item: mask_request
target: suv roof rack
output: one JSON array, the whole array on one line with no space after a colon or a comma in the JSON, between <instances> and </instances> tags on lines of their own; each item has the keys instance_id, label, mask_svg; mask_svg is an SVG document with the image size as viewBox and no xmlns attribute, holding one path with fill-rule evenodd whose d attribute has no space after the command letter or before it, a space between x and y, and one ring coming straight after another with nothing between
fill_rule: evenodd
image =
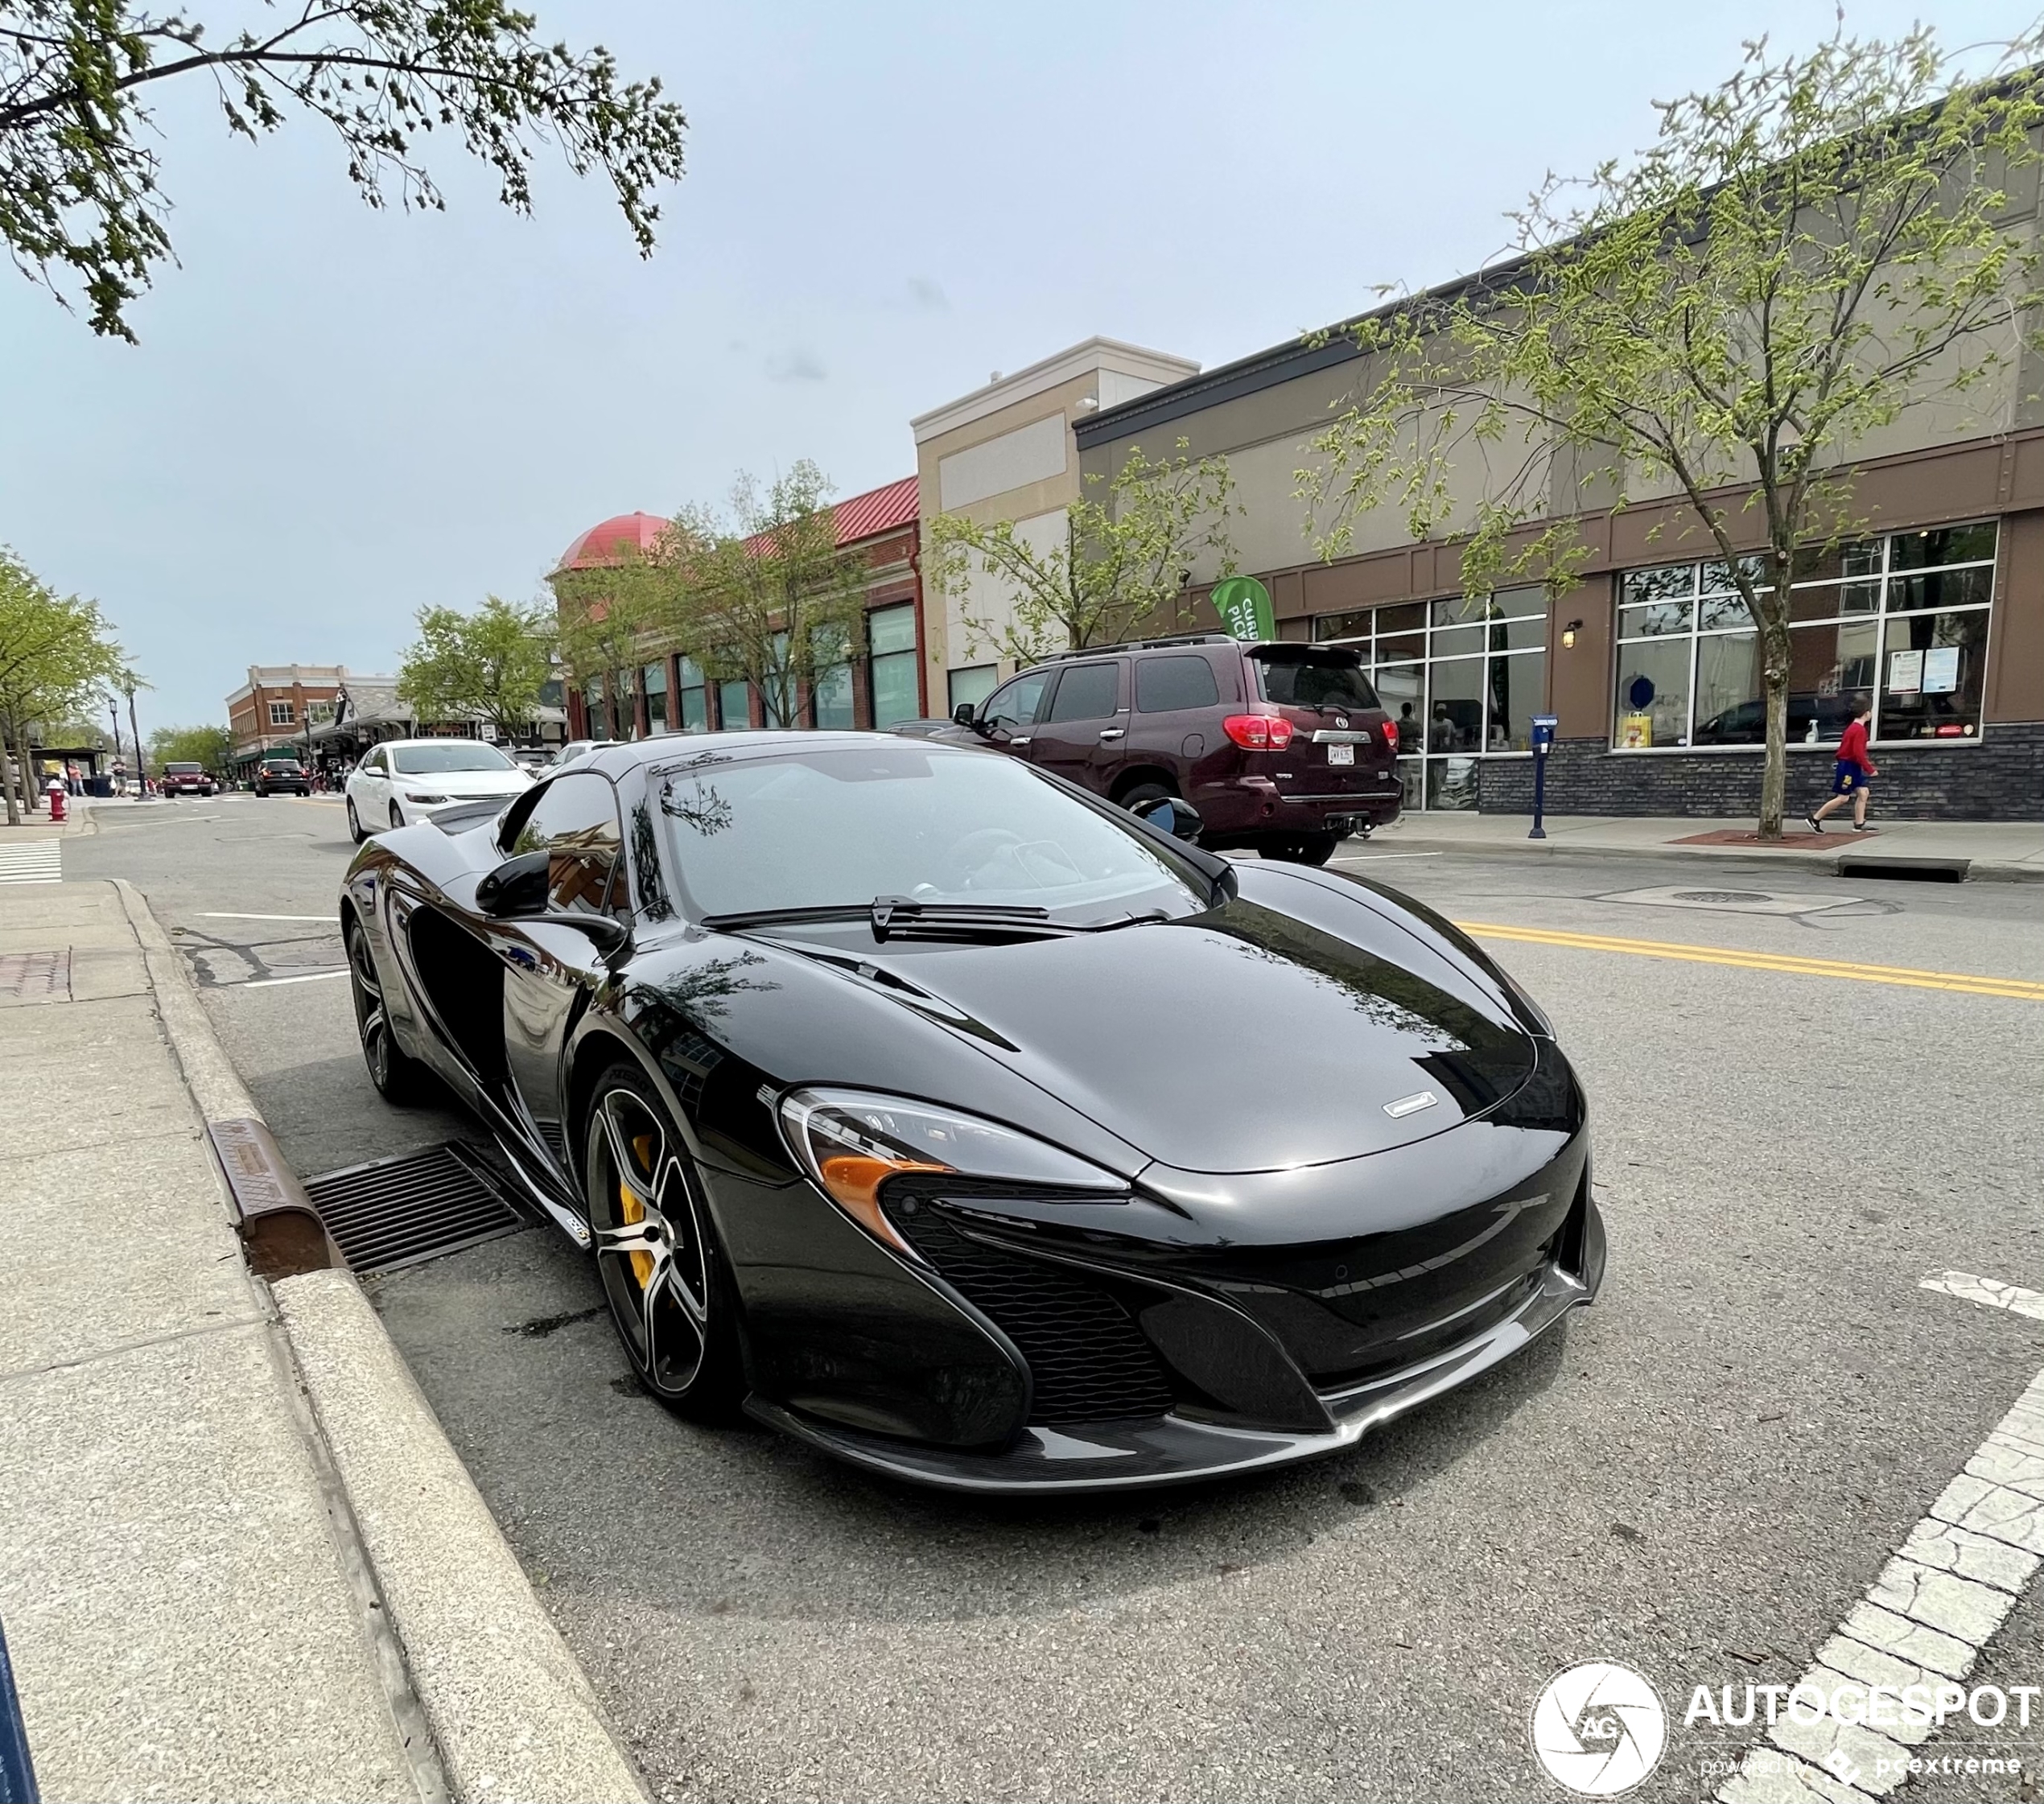
<instances>
[{"instance_id":1,"label":"suv roof rack","mask_svg":"<svg viewBox=\"0 0 2044 1804\"><path fill-rule=\"evenodd\" d=\"M1209 644L1241 644L1227 633L1214 632L1198 632L1141 639L1052 653L1036 661L1040 664L1143 649Z\"/></svg>"}]
</instances>

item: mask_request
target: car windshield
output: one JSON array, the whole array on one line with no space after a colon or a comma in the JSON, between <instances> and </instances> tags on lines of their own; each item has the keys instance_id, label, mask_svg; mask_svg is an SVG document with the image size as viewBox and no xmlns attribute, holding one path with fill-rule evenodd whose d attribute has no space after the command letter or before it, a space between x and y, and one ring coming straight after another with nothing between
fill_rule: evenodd
<instances>
[{"instance_id":1,"label":"car windshield","mask_svg":"<svg viewBox=\"0 0 2044 1804\"><path fill-rule=\"evenodd\" d=\"M1260 676L1264 698L1275 703L1305 707L1341 707L1366 711L1379 707L1378 699L1354 653L1276 648L1255 650L1249 654Z\"/></svg>"},{"instance_id":2,"label":"car windshield","mask_svg":"<svg viewBox=\"0 0 2044 1804\"><path fill-rule=\"evenodd\" d=\"M1105 924L1160 911L1176 918L1208 905L1190 872L1131 824L1125 828L1006 757L900 740L747 760L708 752L655 772L655 788L686 896L698 916L740 915L782 908L864 904L882 896L922 901L1044 908L1067 925Z\"/></svg>"},{"instance_id":3,"label":"car windshield","mask_svg":"<svg viewBox=\"0 0 2044 1804\"><path fill-rule=\"evenodd\" d=\"M395 770L402 775L477 772L501 772L516 768L512 761L492 746L476 742L451 741L444 744L407 746L396 748L392 754Z\"/></svg>"}]
</instances>

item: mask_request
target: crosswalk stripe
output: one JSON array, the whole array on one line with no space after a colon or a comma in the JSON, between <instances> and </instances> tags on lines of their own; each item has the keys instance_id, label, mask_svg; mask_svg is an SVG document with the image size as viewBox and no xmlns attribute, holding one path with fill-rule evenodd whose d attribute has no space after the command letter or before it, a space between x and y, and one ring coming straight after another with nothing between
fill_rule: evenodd
<instances>
[{"instance_id":1,"label":"crosswalk stripe","mask_svg":"<svg viewBox=\"0 0 2044 1804\"><path fill-rule=\"evenodd\" d=\"M0 883L50 882L61 881L60 842L54 838L0 845Z\"/></svg>"}]
</instances>

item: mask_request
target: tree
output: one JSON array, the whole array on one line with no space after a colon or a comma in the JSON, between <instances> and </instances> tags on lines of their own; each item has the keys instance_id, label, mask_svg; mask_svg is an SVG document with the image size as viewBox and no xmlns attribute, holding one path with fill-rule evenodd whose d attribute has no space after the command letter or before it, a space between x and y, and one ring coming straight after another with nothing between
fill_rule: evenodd
<instances>
[{"instance_id":1,"label":"tree","mask_svg":"<svg viewBox=\"0 0 2044 1804\"><path fill-rule=\"evenodd\" d=\"M972 642L1016 663L1031 663L1053 651L1115 642L1144 630L1160 631L1184 626L1191 619L1187 587L1194 564L1205 557L1217 560L1216 578L1232 575L1236 566L1226 521L1241 509L1231 504L1232 478L1224 458L1190 459L1181 437L1174 457L1152 462L1137 446L1106 487L1104 500L1081 499L1068 509L1061 543L1033 546L1012 521L983 525L955 515L940 516L930 527L931 563L940 587L967 593L974 566L992 581L1012 609L968 599L962 616Z\"/></svg>"},{"instance_id":2,"label":"tree","mask_svg":"<svg viewBox=\"0 0 2044 1804\"><path fill-rule=\"evenodd\" d=\"M161 727L152 731L148 742L148 766L159 775L170 763L193 763L216 775L225 772L231 759L233 743L231 731L224 727L204 726Z\"/></svg>"},{"instance_id":3,"label":"tree","mask_svg":"<svg viewBox=\"0 0 2044 1804\"><path fill-rule=\"evenodd\" d=\"M578 686L584 688L593 678L603 679L613 731L622 723L625 737L635 712L639 665L657 612L649 591L647 562L635 553L627 562L616 567L560 573L553 579L559 604L558 640L561 657ZM609 737L592 719L587 727L592 737Z\"/></svg>"},{"instance_id":4,"label":"tree","mask_svg":"<svg viewBox=\"0 0 2044 1804\"><path fill-rule=\"evenodd\" d=\"M1871 435L1917 408L1984 399L2001 410L2040 300L2032 228L2009 222L2011 175L2035 163L2044 102L2032 41L2013 46L1990 81L1969 81L1927 29L1891 43L1833 38L1807 56L1774 59L1760 43L1724 86L1661 105L1658 142L1629 168L1608 163L1582 183L1547 182L1517 217L1517 258L1463 289L1399 302L1348 328L1369 360L1356 402L1315 444L1325 461L1298 472L1323 556L1348 548L1358 517L1378 508L1399 510L1412 537L1461 537L1464 589L1477 598L1511 580L1543 579L1557 595L1572 586L1589 553L1566 514L1621 509L1638 497L1672 492L1686 501L1702 554L1725 561L1758 635L1767 732L1759 822L1762 838L1779 837L1785 802L1791 580L1799 562L1865 529L1852 512L1851 459Z\"/></svg>"},{"instance_id":5,"label":"tree","mask_svg":"<svg viewBox=\"0 0 2044 1804\"><path fill-rule=\"evenodd\" d=\"M862 556L840 550L827 480L814 463L802 459L764 489L743 472L735 481L726 512L697 507L683 508L655 544L649 563L650 612L682 653L694 660L713 682L744 681L759 689L769 724L797 725L802 692L848 657L861 641L867 566Z\"/></svg>"},{"instance_id":6,"label":"tree","mask_svg":"<svg viewBox=\"0 0 2044 1804\"><path fill-rule=\"evenodd\" d=\"M398 675L398 693L421 721L480 717L509 738L529 727L536 717L542 688L551 677L558 627L550 609L513 605L492 595L472 614L443 607L425 607L417 614L420 636L406 652Z\"/></svg>"},{"instance_id":7,"label":"tree","mask_svg":"<svg viewBox=\"0 0 2044 1804\"><path fill-rule=\"evenodd\" d=\"M36 806L28 752L30 727L39 722L64 719L83 712L126 669L124 656L93 602L55 595L8 550L0 546L0 733L14 780L6 785L8 824L19 825L23 811Z\"/></svg>"},{"instance_id":8,"label":"tree","mask_svg":"<svg viewBox=\"0 0 2044 1804\"><path fill-rule=\"evenodd\" d=\"M614 59L600 47L581 54L536 39L536 19L499 0L282 0L262 28L213 28L189 9L158 14L130 0L0 0L0 233L19 267L68 306L67 280L82 289L93 331L133 340L126 310L172 252L149 97L155 84L183 76L212 82L228 129L250 138L278 128L293 109L322 119L338 136L349 177L371 207L443 208L442 196L422 159L422 139L444 130L497 175L503 204L529 212L530 167L539 144L554 142L578 175L599 169L610 182L642 255L651 254L658 215L652 190L682 175L685 119L655 80L621 83Z\"/></svg>"}]
</instances>

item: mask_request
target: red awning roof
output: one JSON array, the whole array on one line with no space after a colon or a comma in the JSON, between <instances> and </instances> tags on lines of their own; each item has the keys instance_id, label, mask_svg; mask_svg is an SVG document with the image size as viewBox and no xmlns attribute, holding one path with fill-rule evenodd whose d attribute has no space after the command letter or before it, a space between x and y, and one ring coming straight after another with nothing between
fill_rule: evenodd
<instances>
[{"instance_id":1,"label":"red awning roof","mask_svg":"<svg viewBox=\"0 0 2044 1804\"><path fill-rule=\"evenodd\" d=\"M919 478L913 475L836 504L835 507L837 543L843 546L900 528L919 517Z\"/></svg>"},{"instance_id":2,"label":"red awning roof","mask_svg":"<svg viewBox=\"0 0 2044 1804\"><path fill-rule=\"evenodd\" d=\"M919 513L919 479L913 475L834 505L836 542L842 548L896 530L917 520ZM649 553L670 523L666 519L641 512L613 517L579 535L560 559L558 568L563 570L600 567L621 561L631 551Z\"/></svg>"}]
</instances>

